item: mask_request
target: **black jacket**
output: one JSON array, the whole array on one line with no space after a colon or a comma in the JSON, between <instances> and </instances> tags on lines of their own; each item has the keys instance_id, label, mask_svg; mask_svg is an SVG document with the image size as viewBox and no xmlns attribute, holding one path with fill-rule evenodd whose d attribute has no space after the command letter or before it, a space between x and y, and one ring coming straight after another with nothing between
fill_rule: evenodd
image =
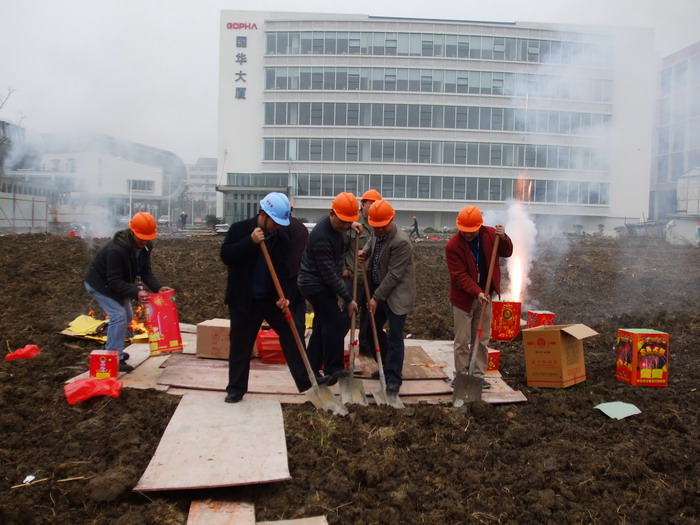
<instances>
[{"instance_id":1,"label":"black jacket","mask_svg":"<svg viewBox=\"0 0 700 525\"><path fill-rule=\"evenodd\" d=\"M220 253L221 261L228 266L227 286L225 296L225 304L242 312L248 311L253 297L253 283L256 264L266 264L262 258L260 245L256 245L251 238L251 234L257 226L257 216L232 224L221 247ZM280 230L266 238L265 243L285 296L289 294L289 282L287 260L289 253L289 238L284 231ZM267 273L270 297L276 301L278 297L271 276Z\"/></svg>"},{"instance_id":2,"label":"black jacket","mask_svg":"<svg viewBox=\"0 0 700 525\"><path fill-rule=\"evenodd\" d=\"M127 297L137 300L139 289L135 284L137 275L141 277L142 282L153 292L157 292L162 286L160 282L152 273L150 261L152 246L150 242L139 251L134 242L133 232L129 229L116 232L113 238L104 246L100 249L90 264L86 275L85 280L95 290L120 302Z\"/></svg>"},{"instance_id":3,"label":"black jacket","mask_svg":"<svg viewBox=\"0 0 700 525\"><path fill-rule=\"evenodd\" d=\"M330 216L326 216L318 222L310 234L302 257L301 266L297 281L300 292L307 297L319 293L331 292L340 297L347 303L352 302L352 297L343 282L341 277L344 266L344 235L334 230L330 221Z\"/></svg>"}]
</instances>

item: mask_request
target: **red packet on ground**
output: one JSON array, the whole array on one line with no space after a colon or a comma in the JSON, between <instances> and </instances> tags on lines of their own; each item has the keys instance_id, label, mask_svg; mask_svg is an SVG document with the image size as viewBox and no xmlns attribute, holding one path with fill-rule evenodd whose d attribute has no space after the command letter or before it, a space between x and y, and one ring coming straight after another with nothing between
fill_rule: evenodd
<instances>
[{"instance_id":1,"label":"red packet on ground","mask_svg":"<svg viewBox=\"0 0 700 525\"><path fill-rule=\"evenodd\" d=\"M9 361L16 359L29 359L33 358L40 353L40 349L35 345L29 344L22 348L10 353L5 355L5 359Z\"/></svg>"},{"instance_id":2,"label":"red packet on ground","mask_svg":"<svg viewBox=\"0 0 700 525\"><path fill-rule=\"evenodd\" d=\"M181 352L183 348L178 315L177 308L174 297L174 291L150 294L148 303L146 309L146 327L148 332L150 353L152 356L176 352Z\"/></svg>"},{"instance_id":3,"label":"red packet on ground","mask_svg":"<svg viewBox=\"0 0 700 525\"><path fill-rule=\"evenodd\" d=\"M72 405L98 395L107 395L115 398L119 396L123 383L116 378L113 377L105 379L87 378L79 379L68 384L64 385L64 391L68 404Z\"/></svg>"}]
</instances>

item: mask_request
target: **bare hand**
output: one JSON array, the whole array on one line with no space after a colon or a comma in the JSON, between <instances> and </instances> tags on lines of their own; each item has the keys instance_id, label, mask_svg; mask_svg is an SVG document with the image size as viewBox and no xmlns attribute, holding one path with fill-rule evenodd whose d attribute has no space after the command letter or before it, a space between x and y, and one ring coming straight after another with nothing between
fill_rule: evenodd
<instances>
[{"instance_id":1,"label":"bare hand","mask_svg":"<svg viewBox=\"0 0 700 525\"><path fill-rule=\"evenodd\" d=\"M172 292L176 291L173 288L165 286L163 286L158 289L158 293Z\"/></svg>"},{"instance_id":2,"label":"bare hand","mask_svg":"<svg viewBox=\"0 0 700 525\"><path fill-rule=\"evenodd\" d=\"M358 305L355 301L351 301L351 302L347 304L347 308L346 311L348 316L350 317L354 314L357 314L359 310Z\"/></svg>"},{"instance_id":3,"label":"bare hand","mask_svg":"<svg viewBox=\"0 0 700 525\"><path fill-rule=\"evenodd\" d=\"M289 305L289 300L285 298L281 298L276 301L276 303L277 307L284 311Z\"/></svg>"},{"instance_id":4,"label":"bare hand","mask_svg":"<svg viewBox=\"0 0 700 525\"><path fill-rule=\"evenodd\" d=\"M138 301L142 303L148 303L149 293L144 290L140 290L138 293Z\"/></svg>"},{"instance_id":5,"label":"bare hand","mask_svg":"<svg viewBox=\"0 0 700 525\"><path fill-rule=\"evenodd\" d=\"M480 292L478 298L482 304L486 305L487 304L491 301L490 300L483 292Z\"/></svg>"},{"instance_id":6,"label":"bare hand","mask_svg":"<svg viewBox=\"0 0 700 525\"><path fill-rule=\"evenodd\" d=\"M256 227L251 234L251 238L254 244L259 244L264 240L265 236L265 235L263 231L260 227Z\"/></svg>"},{"instance_id":7,"label":"bare hand","mask_svg":"<svg viewBox=\"0 0 700 525\"><path fill-rule=\"evenodd\" d=\"M342 278L350 278L350 272L347 268L343 270L342 275L341 273Z\"/></svg>"},{"instance_id":8,"label":"bare hand","mask_svg":"<svg viewBox=\"0 0 700 525\"><path fill-rule=\"evenodd\" d=\"M358 261L361 263L365 261L367 254L368 253L364 250L359 250L357 253Z\"/></svg>"},{"instance_id":9,"label":"bare hand","mask_svg":"<svg viewBox=\"0 0 700 525\"><path fill-rule=\"evenodd\" d=\"M495 228L495 234L499 236L501 240L505 240L505 229L503 225L496 225Z\"/></svg>"},{"instance_id":10,"label":"bare hand","mask_svg":"<svg viewBox=\"0 0 700 525\"><path fill-rule=\"evenodd\" d=\"M373 316L377 310L378 304L378 303L373 297L368 303L367 308L368 306L368 310Z\"/></svg>"},{"instance_id":11,"label":"bare hand","mask_svg":"<svg viewBox=\"0 0 700 525\"><path fill-rule=\"evenodd\" d=\"M363 229L363 227L362 223L358 222L353 222L351 227L358 235L362 233Z\"/></svg>"}]
</instances>

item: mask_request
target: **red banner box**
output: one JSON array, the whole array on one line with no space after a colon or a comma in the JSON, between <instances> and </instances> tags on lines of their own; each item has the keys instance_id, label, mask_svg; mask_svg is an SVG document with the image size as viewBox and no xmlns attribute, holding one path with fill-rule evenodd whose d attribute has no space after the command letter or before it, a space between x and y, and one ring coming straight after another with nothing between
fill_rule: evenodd
<instances>
[{"instance_id":1,"label":"red banner box","mask_svg":"<svg viewBox=\"0 0 700 525\"><path fill-rule=\"evenodd\" d=\"M146 310L146 327L148 332L150 353L152 356L182 351L183 347L179 323L177 308L174 297L174 291L150 294Z\"/></svg>"}]
</instances>

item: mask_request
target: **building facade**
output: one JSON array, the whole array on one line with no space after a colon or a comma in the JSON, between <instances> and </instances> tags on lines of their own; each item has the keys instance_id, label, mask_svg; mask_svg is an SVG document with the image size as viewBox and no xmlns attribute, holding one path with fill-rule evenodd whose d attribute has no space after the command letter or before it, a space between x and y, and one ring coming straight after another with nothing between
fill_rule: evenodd
<instances>
[{"instance_id":1,"label":"building facade","mask_svg":"<svg viewBox=\"0 0 700 525\"><path fill-rule=\"evenodd\" d=\"M657 219L663 219L683 210L677 209L678 199L685 201L686 197L677 194L679 179L693 170L700 167L700 41L662 59L661 66L658 77L658 94L654 148L654 161L652 169L651 217ZM686 188L685 182L681 187Z\"/></svg>"},{"instance_id":2,"label":"building facade","mask_svg":"<svg viewBox=\"0 0 700 525\"><path fill-rule=\"evenodd\" d=\"M642 219L648 210L654 91L653 31L596 27L557 27L545 24L491 23L318 14L223 11L221 17L218 213L229 223L253 215L263 194L272 190L289 192L297 216L313 221L327 213L332 197L342 190L358 194L375 187L397 209L397 221L408 226L415 214L423 227L453 227L455 214L466 204L475 204L484 210L505 211L511 199L523 200L536 220L570 228L576 223L594 231L600 223L615 225Z\"/></svg>"},{"instance_id":3,"label":"building facade","mask_svg":"<svg viewBox=\"0 0 700 525\"><path fill-rule=\"evenodd\" d=\"M195 221L216 213L217 158L199 158L195 164L187 165L187 182L188 180L187 193L191 207L189 221Z\"/></svg>"}]
</instances>

